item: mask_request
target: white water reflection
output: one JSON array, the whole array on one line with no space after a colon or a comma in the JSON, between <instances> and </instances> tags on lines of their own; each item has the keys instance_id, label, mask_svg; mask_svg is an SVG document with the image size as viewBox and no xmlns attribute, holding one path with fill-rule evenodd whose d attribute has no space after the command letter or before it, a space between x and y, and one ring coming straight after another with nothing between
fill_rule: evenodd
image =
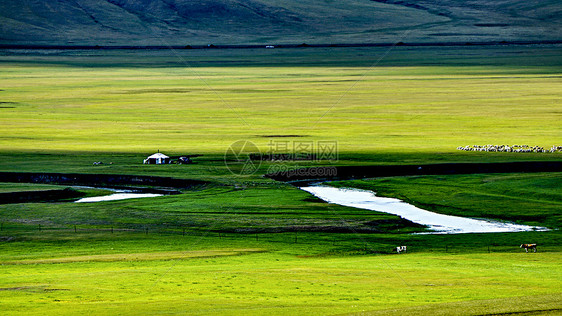
<instances>
[{"instance_id":1,"label":"white water reflection","mask_svg":"<svg viewBox=\"0 0 562 316\"><path fill-rule=\"evenodd\" d=\"M77 203L87 203L107 201L111 201L128 199L143 198L162 196L164 194L144 193L136 193L131 190L120 189L104 188L96 188L98 189L102 189L111 191L115 193L109 195L92 197L83 198L74 202ZM93 188L95 187L78 186L74 186L77 188Z\"/></svg>"},{"instance_id":2,"label":"white water reflection","mask_svg":"<svg viewBox=\"0 0 562 316\"><path fill-rule=\"evenodd\" d=\"M338 188L326 186L312 186L300 188L327 202L352 207L388 213L400 216L413 222L428 226L437 233L447 234L464 233L516 232L537 230L544 231L549 229L541 227L523 225L486 220L475 219L439 214L421 209L397 199L382 197L377 197L374 192L365 190L346 188Z\"/></svg>"},{"instance_id":3,"label":"white water reflection","mask_svg":"<svg viewBox=\"0 0 562 316\"><path fill-rule=\"evenodd\" d=\"M162 194L144 193L116 193L111 195L83 198L76 201L74 202L77 203L87 203L96 202L109 201L129 199L140 198L144 198L162 196Z\"/></svg>"}]
</instances>

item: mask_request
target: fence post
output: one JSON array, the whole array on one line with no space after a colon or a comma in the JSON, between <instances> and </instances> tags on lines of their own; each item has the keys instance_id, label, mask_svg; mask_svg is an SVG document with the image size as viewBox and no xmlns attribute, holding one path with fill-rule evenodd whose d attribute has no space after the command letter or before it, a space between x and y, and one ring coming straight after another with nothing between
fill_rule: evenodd
<instances>
[{"instance_id":1,"label":"fence post","mask_svg":"<svg viewBox=\"0 0 562 316\"><path fill-rule=\"evenodd\" d=\"M75 224L74 226L74 230L75 234L77 232L77 228Z\"/></svg>"},{"instance_id":2,"label":"fence post","mask_svg":"<svg viewBox=\"0 0 562 316\"><path fill-rule=\"evenodd\" d=\"M111 234L113 234L114 230L112 225L111 230Z\"/></svg>"},{"instance_id":3,"label":"fence post","mask_svg":"<svg viewBox=\"0 0 562 316\"><path fill-rule=\"evenodd\" d=\"M148 227L146 227L145 230L145 234L148 235Z\"/></svg>"},{"instance_id":4,"label":"fence post","mask_svg":"<svg viewBox=\"0 0 562 316\"><path fill-rule=\"evenodd\" d=\"M41 231L41 224L38 225L38 230Z\"/></svg>"}]
</instances>

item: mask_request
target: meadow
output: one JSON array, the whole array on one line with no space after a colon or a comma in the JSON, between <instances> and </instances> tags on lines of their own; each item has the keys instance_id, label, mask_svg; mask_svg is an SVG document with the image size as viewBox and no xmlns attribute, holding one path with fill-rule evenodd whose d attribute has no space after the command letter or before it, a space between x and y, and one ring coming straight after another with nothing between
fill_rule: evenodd
<instances>
[{"instance_id":1,"label":"meadow","mask_svg":"<svg viewBox=\"0 0 562 316\"><path fill-rule=\"evenodd\" d=\"M0 147L2 152L32 152L39 148L44 152L70 151L77 152L151 153L155 151L222 154L234 142L241 139L253 141L263 152L269 150L269 141L337 141L341 155L368 153L452 153L460 145L517 143L550 147L562 137L559 125L560 71L559 48L555 46L542 49L510 48L506 53L497 48L483 47L461 50L457 48L349 48L281 50L187 50L164 53L159 51L143 58L141 53L108 51L47 53L18 56L2 56ZM292 135L300 137L271 138L267 135Z\"/></svg>"},{"instance_id":2,"label":"meadow","mask_svg":"<svg viewBox=\"0 0 562 316\"><path fill-rule=\"evenodd\" d=\"M292 152L293 145L305 142L336 141L338 159L284 162L287 167L445 162L560 161L562 153L490 153L457 151L458 145L499 144L560 145L561 50L560 46L343 48L276 50L88 51L0 51L0 171L155 175L208 181L206 186L171 196L87 204L59 203L0 204L0 311L11 314L280 314L470 314L517 313L556 314L562 310L560 238L560 173L464 175L381 178L339 182L334 185L371 189L382 195L401 198L420 207L447 214L503 220L549 227L548 232L442 235L412 234L425 232L425 228L391 215L327 204L290 185L262 177L278 162L263 162L254 174L232 174L225 163L224 152L236 140L250 140L263 152ZM142 165L143 158L159 150L169 155L200 154L192 165ZM56 185L0 183L0 192L59 189ZM540 252L526 254L518 244L536 242ZM394 254L397 245L409 245L407 254Z\"/></svg>"}]
</instances>

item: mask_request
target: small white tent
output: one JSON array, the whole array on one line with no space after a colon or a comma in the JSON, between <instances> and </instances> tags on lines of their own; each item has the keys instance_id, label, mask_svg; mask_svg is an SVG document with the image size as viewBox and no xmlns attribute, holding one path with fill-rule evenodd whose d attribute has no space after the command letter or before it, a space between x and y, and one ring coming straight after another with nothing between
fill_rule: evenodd
<instances>
[{"instance_id":1,"label":"small white tent","mask_svg":"<svg viewBox=\"0 0 562 316\"><path fill-rule=\"evenodd\" d=\"M170 164L171 162L171 158L161 153L156 153L146 158L143 162L145 164Z\"/></svg>"}]
</instances>

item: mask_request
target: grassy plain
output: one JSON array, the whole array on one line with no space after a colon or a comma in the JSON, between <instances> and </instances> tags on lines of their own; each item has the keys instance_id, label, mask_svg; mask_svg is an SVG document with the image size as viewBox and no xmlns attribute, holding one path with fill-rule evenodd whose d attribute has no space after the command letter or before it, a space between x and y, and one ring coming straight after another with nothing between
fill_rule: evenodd
<instances>
[{"instance_id":1,"label":"grassy plain","mask_svg":"<svg viewBox=\"0 0 562 316\"><path fill-rule=\"evenodd\" d=\"M40 184L18 183L0 183L0 193L7 192L33 191L50 190L59 189L63 189L64 186L53 185L47 184Z\"/></svg>"},{"instance_id":2,"label":"grassy plain","mask_svg":"<svg viewBox=\"0 0 562 316\"><path fill-rule=\"evenodd\" d=\"M400 256L345 256L318 258L304 258L281 252L254 253L250 251L242 255L232 256L238 250L208 251L209 258L194 258L186 251L180 261L172 254L169 259L152 260L143 258L144 253L135 254L136 260L121 259L105 262L84 259L76 262L55 264L41 263L2 266L5 271L2 310L24 314L97 313L125 314L166 313L212 314L334 314L396 308L397 301L404 308L415 306L419 309L435 303L467 302L452 310L457 314L471 314L471 309L492 297L500 303L484 311L524 312L539 309L555 313L561 309L558 290L561 276L558 265L561 259L559 253L523 254L437 254L423 253ZM523 295L536 304L530 305L507 299ZM530 277L521 271L531 269L536 276ZM473 309L475 315L483 310Z\"/></svg>"},{"instance_id":3,"label":"grassy plain","mask_svg":"<svg viewBox=\"0 0 562 316\"><path fill-rule=\"evenodd\" d=\"M450 314L479 314L483 311L521 312L546 309L555 313L561 309L559 286L562 277L560 267L559 236L548 233L535 233L486 235L428 236L369 234L332 234L328 236L303 233L295 244L292 234L263 234L257 241L253 235L225 234L219 238L217 234L187 235L123 231L107 232L61 230L25 231L10 228L10 233L16 240L2 244L1 260L3 271L1 282L2 310L11 314L111 313L116 314L160 313L219 314L330 314L393 309L398 315L397 303L406 310L425 311L437 308L448 310ZM524 254L513 244L514 239L529 239L540 237L542 246L537 254ZM410 253L403 255L391 255L374 252L405 242L410 245ZM486 248L492 239L494 243L489 254Z\"/></svg>"},{"instance_id":4,"label":"grassy plain","mask_svg":"<svg viewBox=\"0 0 562 316\"><path fill-rule=\"evenodd\" d=\"M223 153L230 144L241 139L252 141L265 152L269 149L268 135L298 135L302 137L284 138L280 141L305 141L336 140L341 155L368 153L452 153L460 145L499 143L539 145L549 147L562 138L559 126L560 74L560 48L555 46L542 49L506 49L480 47L463 50L456 48L385 48L265 50L224 50L229 52L206 50L186 50L164 55L158 51L144 58L135 52L96 51L55 54L24 56L2 56L0 137L0 148L3 152L48 151L151 153L159 149L165 152Z\"/></svg>"},{"instance_id":5,"label":"grassy plain","mask_svg":"<svg viewBox=\"0 0 562 316\"><path fill-rule=\"evenodd\" d=\"M115 314L164 313L213 314L331 314L356 312L473 314L542 311L546 313L561 312L560 231L499 234L413 235L408 233L424 230L394 216L326 204L291 186L262 178L272 163L264 163L255 175L233 176L224 164L223 152L237 139L251 140L264 152L283 142L334 140L338 143L339 161L299 162L292 165L342 165L485 161L560 160L561 154L514 154L457 152L458 145L499 143L550 146L562 139L560 125L561 73L560 46L529 47L403 48L268 50L200 50L173 52L98 51L52 52L4 52L0 59L0 171L69 172L157 175L208 180L208 188L175 196L86 204L54 203L0 204L0 265L0 310L13 314L111 313ZM560 228L560 174L518 174L389 178L341 183L370 189L445 213L510 220ZM194 165L142 166L141 160L158 149L170 155L203 154ZM522 254L519 243L538 242L540 253ZM396 245L408 245L409 254L390 255ZM2 184L3 191L19 188ZM107 164L92 167L97 160Z\"/></svg>"}]
</instances>

